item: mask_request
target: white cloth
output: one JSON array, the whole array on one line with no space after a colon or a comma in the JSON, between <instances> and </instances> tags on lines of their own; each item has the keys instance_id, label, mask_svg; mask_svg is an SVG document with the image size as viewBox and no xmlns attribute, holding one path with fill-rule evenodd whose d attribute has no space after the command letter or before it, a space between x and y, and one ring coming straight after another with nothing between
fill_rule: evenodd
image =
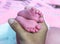
<instances>
[{"instance_id":1,"label":"white cloth","mask_svg":"<svg viewBox=\"0 0 60 44\"><path fill-rule=\"evenodd\" d=\"M0 25L0 44L16 44L16 35L14 31L12 29L8 23L7 23Z\"/></svg>"}]
</instances>

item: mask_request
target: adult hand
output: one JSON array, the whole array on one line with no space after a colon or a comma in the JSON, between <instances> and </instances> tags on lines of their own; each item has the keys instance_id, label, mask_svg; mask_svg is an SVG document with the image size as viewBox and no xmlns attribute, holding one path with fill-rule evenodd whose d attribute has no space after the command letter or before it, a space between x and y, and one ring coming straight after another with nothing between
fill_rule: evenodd
<instances>
[{"instance_id":1,"label":"adult hand","mask_svg":"<svg viewBox=\"0 0 60 44\"><path fill-rule=\"evenodd\" d=\"M46 34L48 29L46 24L44 23L46 22L40 23L39 23L41 26L41 28L39 32L35 33L30 33L24 30L20 24L19 25L19 21L18 23L15 19L9 19L8 22L13 29L16 33L17 37L17 41L19 41L16 43L21 44L45 44L45 40Z\"/></svg>"}]
</instances>

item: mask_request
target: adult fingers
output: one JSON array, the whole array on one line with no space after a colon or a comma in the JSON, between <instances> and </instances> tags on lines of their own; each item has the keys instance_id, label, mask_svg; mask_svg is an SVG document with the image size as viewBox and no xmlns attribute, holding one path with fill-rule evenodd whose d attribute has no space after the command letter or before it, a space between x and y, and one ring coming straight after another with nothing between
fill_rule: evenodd
<instances>
[{"instance_id":1,"label":"adult fingers","mask_svg":"<svg viewBox=\"0 0 60 44\"><path fill-rule=\"evenodd\" d=\"M12 18L8 20L9 25L10 25L15 32L22 38L25 39L27 36L26 32L22 27L15 19Z\"/></svg>"}]
</instances>

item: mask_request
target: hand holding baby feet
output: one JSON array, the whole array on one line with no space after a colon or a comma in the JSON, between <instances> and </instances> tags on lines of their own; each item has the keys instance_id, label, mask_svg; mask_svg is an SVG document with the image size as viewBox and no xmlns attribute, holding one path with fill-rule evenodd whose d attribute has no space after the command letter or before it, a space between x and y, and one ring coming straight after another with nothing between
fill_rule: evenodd
<instances>
[{"instance_id":1,"label":"hand holding baby feet","mask_svg":"<svg viewBox=\"0 0 60 44\"><path fill-rule=\"evenodd\" d=\"M41 23L43 23L44 19L43 21L43 16L41 12L35 8L33 7L25 7L25 9L19 12L16 18L16 19L22 26L26 31L31 32L38 32L41 28L42 27L38 24ZM38 22L39 22L40 23L38 23Z\"/></svg>"},{"instance_id":2,"label":"hand holding baby feet","mask_svg":"<svg viewBox=\"0 0 60 44\"><path fill-rule=\"evenodd\" d=\"M22 28L22 27L17 20L13 19L9 19L8 22L12 28L16 33L17 40L17 44L45 44L45 41L48 28L45 22L38 24L41 25L41 28L39 32L35 33L30 33L24 30L24 28Z\"/></svg>"},{"instance_id":3,"label":"hand holding baby feet","mask_svg":"<svg viewBox=\"0 0 60 44\"><path fill-rule=\"evenodd\" d=\"M17 15L16 19L22 26L26 31L31 32L38 32L39 31L41 27L40 24L39 25L36 21L32 20L25 19L24 17L18 16Z\"/></svg>"},{"instance_id":4,"label":"hand holding baby feet","mask_svg":"<svg viewBox=\"0 0 60 44\"><path fill-rule=\"evenodd\" d=\"M41 12L42 11L40 11L33 7L25 7L25 9L19 12L18 15L19 16L21 16L28 19L37 21L38 22L43 22L44 21L43 16Z\"/></svg>"}]
</instances>

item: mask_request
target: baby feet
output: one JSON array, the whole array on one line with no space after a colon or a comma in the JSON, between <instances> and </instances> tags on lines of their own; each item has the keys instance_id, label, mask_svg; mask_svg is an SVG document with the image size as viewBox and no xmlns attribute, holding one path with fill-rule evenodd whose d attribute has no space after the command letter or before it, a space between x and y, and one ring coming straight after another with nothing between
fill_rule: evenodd
<instances>
[{"instance_id":1,"label":"baby feet","mask_svg":"<svg viewBox=\"0 0 60 44\"><path fill-rule=\"evenodd\" d=\"M39 31L41 26L35 21L34 20L30 20L23 18L25 17L17 16L16 19L22 26L24 28L25 28L26 31L31 32L38 32Z\"/></svg>"},{"instance_id":2,"label":"baby feet","mask_svg":"<svg viewBox=\"0 0 60 44\"><path fill-rule=\"evenodd\" d=\"M21 16L28 19L37 21L38 22L43 22L43 17L42 19L43 16L41 12L40 11L33 7L25 7L25 9L19 12L18 15L19 16Z\"/></svg>"},{"instance_id":3,"label":"baby feet","mask_svg":"<svg viewBox=\"0 0 60 44\"><path fill-rule=\"evenodd\" d=\"M15 19L19 22L26 31L31 32L38 32L41 28L40 24L38 22L42 23L43 21L43 17L39 10L36 9L32 7L30 8L26 8L18 13L18 15Z\"/></svg>"}]
</instances>

